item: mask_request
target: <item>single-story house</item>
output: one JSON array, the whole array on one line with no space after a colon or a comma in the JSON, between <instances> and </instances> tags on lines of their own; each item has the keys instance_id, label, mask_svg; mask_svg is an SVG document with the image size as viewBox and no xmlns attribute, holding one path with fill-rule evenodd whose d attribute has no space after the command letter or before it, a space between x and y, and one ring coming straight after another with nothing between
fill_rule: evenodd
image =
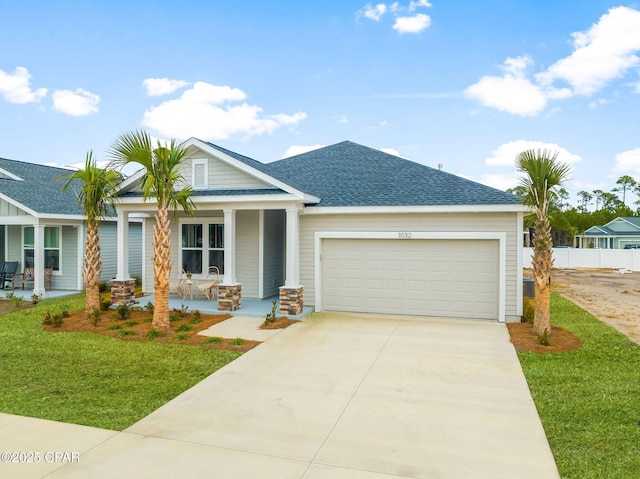
<instances>
[{"instance_id":1,"label":"single-story house","mask_svg":"<svg viewBox=\"0 0 640 479\"><path fill-rule=\"evenodd\" d=\"M584 247L610 249L620 249L640 247L640 218L636 217L618 217L602 226L594 226L586 230L584 234L580 234L576 235L576 242L579 247Z\"/></svg>"},{"instance_id":2,"label":"single-story house","mask_svg":"<svg viewBox=\"0 0 640 479\"><path fill-rule=\"evenodd\" d=\"M53 268L52 288L59 290L83 290L82 266L84 255L85 232L83 211L78 205L76 199L77 188L73 185L64 192L60 191L71 171L66 169L0 158L0 265L5 261L18 261L17 273L21 273L25 267L34 268L33 294L43 294L45 290L43 281L45 268ZM116 275L116 223L114 217L100 224L100 230L103 264L102 279L108 281ZM131 250L139 253L131 255L130 272L136 276L141 275L142 263L139 252L142 248L142 221L132 218L130 228Z\"/></svg>"},{"instance_id":3,"label":"single-story house","mask_svg":"<svg viewBox=\"0 0 640 479\"><path fill-rule=\"evenodd\" d=\"M208 142L192 138L182 144L189 151L181 175L196 190L193 199L197 209L193 217L180 213L172 225L172 281L182 269L190 271L195 279L204 277L210 265L218 266L222 274L218 310L241 309L242 298L267 298L279 296L282 314L299 314L303 304L318 311L327 310L472 318L519 322L522 312L522 283L523 215L527 210L515 196L424 165L348 141L270 163L263 163ZM123 182L117 209L119 224L126 225L129 216L143 217L143 291L153 293L152 245L155 201L144 202L139 189L140 171ZM126 231L120 232L118 281L128 281Z\"/></svg>"}]
</instances>

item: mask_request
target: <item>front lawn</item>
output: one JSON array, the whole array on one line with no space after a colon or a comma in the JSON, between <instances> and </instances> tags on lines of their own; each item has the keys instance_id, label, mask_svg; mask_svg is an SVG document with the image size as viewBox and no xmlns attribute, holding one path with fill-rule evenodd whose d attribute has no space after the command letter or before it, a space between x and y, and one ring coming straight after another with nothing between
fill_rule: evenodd
<instances>
[{"instance_id":1,"label":"front lawn","mask_svg":"<svg viewBox=\"0 0 640 479\"><path fill-rule=\"evenodd\" d=\"M551 300L552 324L566 328L582 339L583 347L570 352L545 354L519 353L519 357L559 469L563 478L590 479L619 479L640 477L640 346L595 318L571 302L554 293Z\"/></svg>"},{"instance_id":2,"label":"front lawn","mask_svg":"<svg viewBox=\"0 0 640 479\"><path fill-rule=\"evenodd\" d=\"M34 417L117 430L124 429L239 356L239 353L179 345L119 340L92 333L49 333L42 331L42 311L49 309L52 313L67 309L74 310L84 308L84 296L76 295L42 301L37 307L0 315L0 412Z\"/></svg>"}]
</instances>

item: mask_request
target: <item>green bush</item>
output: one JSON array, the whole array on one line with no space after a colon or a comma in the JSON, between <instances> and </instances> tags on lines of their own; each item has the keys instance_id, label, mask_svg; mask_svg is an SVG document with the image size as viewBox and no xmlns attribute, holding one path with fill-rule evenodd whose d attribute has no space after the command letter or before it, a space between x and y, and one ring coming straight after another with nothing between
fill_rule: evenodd
<instances>
[{"instance_id":1,"label":"green bush","mask_svg":"<svg viewBox=\"0 0 640 479\"><path fill-rule=\"evenodd\" d=\"M43 325L52 325L53 323L53 319L51 314L49 310L47 310L43 312L42 317L43 317L42 322Z\"/></svg>"},{"instance_id":2,"label":"green bush","mask_svg":"<svg viewBox=\"0 0 640 479\"><path fill-rule=\"evenodd\" d=\"M101 320L101 313L99 309L93 309L88 315L87 319L88 319L90 323L94 326L97 326L98 324Z\"/></svg>"},{"instance_id":3,"label":"green bush","mask_svg":"<svg viewBox=\"0 0 640 479\"><path fill-rule=\"evenodd\" d=\"M189 331L193 330L193 327L186 323L181 325L177 328L177 331Z\"/></svg>"},{"instance_id":4,"label":"green bush","mask_svg":"<svg viewBox=\"0 0 640 479\"><path fill-rule=\"evenodd\" d=\"M151 341L161 336L162 336L162 334L159 330L155 329L150 329L146 335L146 339Z\"/></svg>"},{"instance_id":5,"label":"green bush","mask_svg":"<svg viewBox=\"0 0 640 479\"><path fill-rule=\"evenodd\" d=\"M183 341L188 339L189 337L189 335L185 333L179 333L174 336L174 339L177 341Z\"/></svg>"},{"instance_id":6,"label":"green bush","mask_svg":"<svg viewBox=\"0 0 640 479\"><path fill-rule=\"evenodd\" d=\"M57 328L62 326L63 322L63 317L61 313L57 313L52 316L52 322L53 326Z\"/></svg>"},{"instance_id":7,"label":"green bush","mask_svg":"<svg viewBox=\"0 0 640 479\"><path fill-rule=\"evenodd\" d=\"M20 296L13 295L11 299L13 305L17 308L18 308L21 306L23 298Z\"/></svg>"},{"instance_id":8,"label":"green bush","mask_svg":"<svg viewBox=\"0 0 640 479\"><path fill-rule=\"evenodd\" d=\"M171 322L175 322L180 320L181 319L179 315L175 314L171 314L169 317L169 321Z\"/></svg>"},{"instance_id":9,"label":"green bush","mask_svg":"<svg viewBox=\"0 0 640 479\"><path fill-rule=\"evenodd\" d=\"M241 338L238 337L234 339L230 342L230 344L235 345L242 345L246 342Z\"/></svg>"},{"instance_id":10,"label":"green bush","mask_svg":"<svg viewBox=\"0 0 640 479\"><path fill-rule=\"evenodd\" d=\"M116 317L121 320L125 320L129 318L131 313L131 309L128 305L124 303L120 303L116 308L115 313L116 313Z\"/></svg>"},{"instance_id":11,"label":"green bush","mask_svg":"<svg viewBox=\"0 0 640 479\"><path fill-rule=\"evenodd\" d=\"M144 307L144 309L150 312L153 312L154 310L154 303L153 303L150 301L148 301Z\"/></svg>"},{"instance_id":12,"label":"green bush","mask_svg":"<svg viewBox=\"0 0 640 479\"><path fill-rule=\"evenodd\" d=\"M128 330L124 329L120 331L117 334L118 337L124 337L128 336L135 335L135 332L131 330Z\"/></svg>"},{"instance_id":13,"label":"green bush","mask_svg":"<svg viewBox=\"0 0 640 479\"><path fill-rule=\"evenodd\" d=\"M112 305L113 304L111 300L107 299L101 299L100 302L100 307L102 311L107 311Z\"/></svg>"},{"instance_id":14,"label":"green bush","mask_svg":"<svg viewBox=\"0 0 640 479\"><path fill-rule=\"evenodd\" d=\"M207 344L210 343L216 344L221 342L223 340L219 337L210 337L204 342L207 343Z\"/></svg>"}]
</instances>

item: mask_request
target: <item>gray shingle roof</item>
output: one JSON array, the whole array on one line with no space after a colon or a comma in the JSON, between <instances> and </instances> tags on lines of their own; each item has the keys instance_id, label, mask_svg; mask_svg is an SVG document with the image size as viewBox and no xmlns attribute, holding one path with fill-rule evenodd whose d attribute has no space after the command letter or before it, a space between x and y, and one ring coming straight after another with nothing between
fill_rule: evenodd
<instances>
[{"instance_id":1,"label":"gray shingle roof","mask_svg":"<svg viewBox=\"0 0 640 479\"><path fill-rule=\"evenodd\" d=\"M78 207L73 185L63 193L61 189L66 180L67 176L71 174L70 170L0 158L0 168L25 180L21 181L5 178L0 178L0 192L27 207L38 213L68 215L83 215L82 210Z\"/></svg>"},{"instance_id":2,"label":"gray shingle roof","mask_svg":"<svg viewBox=\"0 0 640 479\"><path fill-rule=\"evenodd\" d=\"M400 206L475 205L504 205L521 204L520 197L420 164L349 141L339 143L264 165L266 173L304 192L321 198L320 206Z\"/></svg>"}]
</instances>

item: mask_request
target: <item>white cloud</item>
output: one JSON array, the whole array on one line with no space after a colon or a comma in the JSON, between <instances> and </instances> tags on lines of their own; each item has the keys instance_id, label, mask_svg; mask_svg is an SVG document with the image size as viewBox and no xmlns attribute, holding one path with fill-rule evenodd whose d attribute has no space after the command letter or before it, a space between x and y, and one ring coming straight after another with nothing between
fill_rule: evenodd
<instances>
[{"instance_id":1,"label":"white cloud","mask_svg":"<svg viewBox=\"0 0 640 479\"><path fill-rule=\"evenodd\" d=\"M404 158L396 149L392 148L380 148L380 151L389 154L403 158Z\"/></svg>"},{"instance_id":2,"label":"white cloud","mask_svg":"<svg viewBox=\"0 0 640 479\"><path fill-rule=\"evenodd\" d=\"M362 12L365 17L374 21L378 22L387 10L387 5L381 3L374 6L367 4Z\"/></svg>"},{"instance_id":3,"label":"white cloud","mask_svg":"<svg viewBox=\"0 0 640 479\"><path fill-rule=\"evenodd\" d=\"M476 181L485 185L504 191L510 188L512 188L518 185L519 181L515 174L483 174L480 179Z\"/></svg>"},{"instance_id":4,"label":"white cloud","mask_svg":"<svg viewBox=\"0 0 640 479\"><path fill-rule=\"evenodd\" d=\"M433 5L427 0L412 0L409 5L409 9L410 11L414 11L418 8L426 7L430 7Z\"/></svg>"},{"instance_id":5,"label":"white cloud","mask_svg":"<svg viewBox=\"0 0 640 479\"><path fill-rule=\"evenodd\" d=\"M333 119L336 123L341 124L345 124L349 123L349 121L346 115L342 114L337 115L333 116Z\"/></svg>"},{"instance_id":6,"label":"white cloud","mask_svg":"<svg viewBox=\"0 0 640 479\"><path fill-rule=\"evenodd\" d=\"M213 140L226 139L233 135L238 134L248 137L270 133L283 126L295 125L307 117L306 113L298 112L291 115L286 114L264 115L263 109L258 106L245 103L238 105L230 105L225 103L244 100L247 95L240 89L227 86L217 86L202 82L196 82L193 87L187 90L177 99L165 101L145 112L142 124L165 137L184 139L194 136L204 140Z\"/></svg>"},{"instance_id":7,"label":"white cloud","mask_svg":"<svg viewBox=\"0 0 640 479\"><path fill-rule=\"evenodd\" d=\"M622 6L611 9L604 15L587 32L577 32L572 34L575 51L569 56L558 61L545 71L535 76L542 85L549 85L558 80L564 80L572 87L575 93L579 94L590 95L599 90L612 80L623 76L629 69L638 65L640 60L635 53L640 50L640 12L631 8Z\"/></svg>"},{"instance_id":8,"label":"white cloud","mask_svg":"<svg viewBox=\"0 0 640 479\"><path fill-rule=\"evenodd\" d=\"M544 110L547 104L547 96L539 87L531 83L525 76L525 71L534 61L528 56L508 57L501 68L505 73L502 77L492 76L484 76L476 83L465 89L463 95L477 100L483 105L517 115L525 116L537 114Z\"/></svg>"},{"instance_id":9,"label":"white cloud","mask_svg":"<svg viewBox=\"0 0 640 479\"><path fill-rule=\"evenodd\" d=\"M74 91L66 90L59 90L54 92L52 96L55 110L62 113L73 116L85 116L98 112L98 104L101 100L99 95L87 91L79 88Z\"/></svg>"},{"instance_id":10,"label":"white cloud","mask_svg":"<svg viewBox=\"0 0 640 479\"><path fill-rule=\"evenodd\" d=\"M185 86L189 85L189 82L181 80L173 80L166 78L151 78L143 80L143 86L146 88L148 96L159 96L172 93Z\"/></svg>"},{"instance_id":11,"label":"white cloud","mask_svg":"<svg viewBox=\"0 0 640 479\"><path fill-rule=\"evenodd\" d=\"M588 107L591 111L599 106L609 103L609 101L605 99L599 99L594 101L593 101L588 104Z\"/></svg>"},{"instance_id":12,"label":"white cloud","mask_svg":"<svg viewBox=\"0 0 640 479\"><path fill-rule=\"evenodd\" d=\"M615 158L615 162L614 171L616 172L630 174L640 174L640 147L632 150L627 151L617 154Z\"/></svg>"},{"instance_id":13,"label":"white cloud","mask_svg":"<svg viewBox=\"0 0 640 479\"><path fill-rule=\"evenodd\" d=\"M9 103L23 104L27 103L38 102L46 95L48 90L45 88L40 88L35 91L31 89L30 84L31 76L26 68L22 67L17 67L13 73L6 73L0 69L0 93Z\"/></svg>"},{"instance_id":14,"label":"white cloud","mask_svg":"<svg viewBox=\"0 0 640 479\"><path fill-rule=\"evenodd\" d=\"M318 149L325 147L327 145L316 144L318 145L293 145L288 148L282 157L282 158L286 158L294 156Z\"/></svg>"},{"instance_id":15,"label":"white cloud","mask_svg":"<svg viewBox=\"0 0 640 479\"><path fill-rule=\"evenodd\" d=\"M397 17L395 22L392 28L400 33L411 33L415 34L420 33L430 26L431 22L431 17L428 15L420 13L409 17Z\"/></svg>"},{"instance_id":16,"label":"white cloud","mask_svg":"<svg viewBox=\"0 0 640 479\"><path fill-rule=\"evenodd\" d=\"M567 57L559 60L546 70L534 75L534 82L525 75L525 70L533 64L532 58L525 56L508 58L501 67L504 72L504 76L485 76L464 91L465 95L478 101L483 105L513 114L525 116L538 114L545 109L549 100L563 100L576 94L590 95L601 89L614 79L621 77L630 69L640 65L640 59L636 54L640 49L640 12L627 7L617 7L611 9L604 15L588 31L572 33L574 52ZM572 88L553 86L556 81L565 81ZM636 86L636 92L640 92L640 86ZM593 103L590 108L598 105Z\"/></svg>"},{"instance_id":17,"label":"white cloud","mask_svg":"<svg viewBox=\"0 0 640 479\"><path fill-rule=\"evenodd\" d=\"M516 140L505 143L501 145L492 152L492 157L485 159L486 166L508 166L515 167L515 159L518 154L523 151L532 149L537 150L541 150L546 149L554 152L558 152L557 160L572 165L573 165L583 160L580 156L572 153L557 144L537 141L521 140Z\"/></svg>"}]
</instances>

